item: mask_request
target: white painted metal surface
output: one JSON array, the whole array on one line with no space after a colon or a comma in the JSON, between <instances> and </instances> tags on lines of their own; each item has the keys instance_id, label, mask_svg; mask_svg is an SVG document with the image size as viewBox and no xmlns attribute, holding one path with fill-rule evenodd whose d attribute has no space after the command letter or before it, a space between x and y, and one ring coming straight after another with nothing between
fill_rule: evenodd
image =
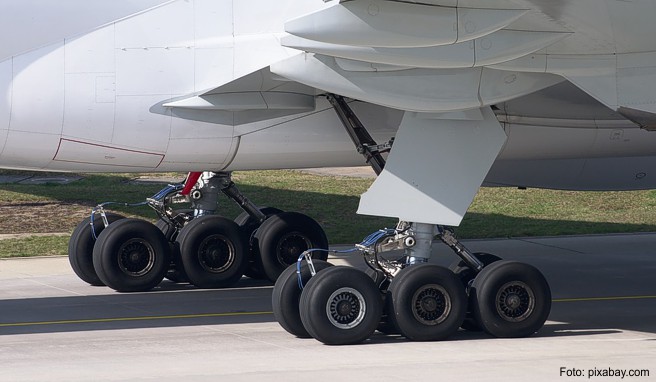
<instances>
[{"instance_id":1,"label":"white painted metal surface","mask_svg":"<svg viewBox=\"0 0 656 382\"><path fill-rule=\"evenodd\" d=\"M393 149L388 158L385 168L368 191L362 195L358 213L381 216L397 217L403 221L439 224L455 226L459 225L483 180L506 140L506 135L490 108L481 109L478 119L460 120L424 118L421 114L406 112L396 137Z\"/></svg>"},{"instance_id":2,"label":"white painted metal surface","mask_svg":"<svg viewBox=\"0 0 656 382\"><path fill-rule=\"evenodd\" d=\"M330 8L286 22L285 29L288 33L308 39L327 43L371 47L425 47L463 42L487 35L508 25L527 12L521 9L486 9L434 6L430 5L380 0L354 0L334 5Z\"/></svg>"},{"instance_id":3,"label":"white painted metal surface","mask_svg":"<svg viewBox=\"0 0 656 382\"><path fill-rule=\"evenodd\" d=\"M501 30L487 36L468 42L458 43L450 45L415 48L393 48L354 46L325 43L288 35L282 41L283 45L297 49L324 55L362 61L364 62L403 66L414 68L434 68L438 69L471 67L492 65L512 60L540 50L569 35L565 33L555 32L543 32L508 30Z\"/></svg>"},{"instance_id":4,"label":"white painted metal surface","mask_svg":"<svg viewBox=\"0 0 656 382\"><path fill-rule=\"evenodd\" d=\"M650 168L656 160L656 135L637 129L636 125L656 127L656 24L651 22L656 6L652 0L621 2L610 0L456 0L398 1L376 0L330 1L280 0L99 0L95 1L65 0L56 2L0 0L0 168L75 171L191 171L359 165L362 161L322 94L328 91L359 100L352 105L380 143L395 135L403 115L412 112L450 113L492 106L510 138L485 181L490 184L519 185L576 189L620 189L656 187ZM412 129L407 140L436 145L431 134L463 123L434 117L415 122L426 129ZM471 167L450 173L463 195L475 192L476 184L464 182L493 164L471 161ZM427 199L393 207L397 215L424 203L451 204L449 194L441 190ZM404 177L438 178L440 169L404 166ZM459 153L478 145L477 135L452 143ZM457 209L447 220L456 223L462 208Z\"/></svg>"},{"instance_id":5,"label":"white painted metal surface","mask_svg":"<svg viewBox=\"0 0 656 382\"><path fill-rule=\"evenodd\" d=\"M485 68L463 69L415 69L388 71L383 73L346 71L340 67L332 57L309 54L295 56L271 66L272 72L286 78L326 91L397 109L421 112L441 112L483 107L534 92L562 81L562 78L548 74L527 73L499 71Z\"/></svg>"}]
</instances>

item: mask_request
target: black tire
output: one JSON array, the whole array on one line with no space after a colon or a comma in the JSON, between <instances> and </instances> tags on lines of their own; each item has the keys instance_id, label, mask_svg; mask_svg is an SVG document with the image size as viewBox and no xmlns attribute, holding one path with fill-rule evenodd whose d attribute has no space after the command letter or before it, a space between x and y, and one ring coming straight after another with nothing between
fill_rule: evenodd
<instances>
[{"instance_id":1,"label":"black tire","mask_svg":"<svg viewBox=\"0 0 656 382\"><path fill-rule=\"evenodd\" d=\"M470 284L476 276L476 274L463 260L457 259L451 264L449 268L462 282L465 288L469 288ZM473 314L473 307L471 302L470 302L465 320L461 326L461 328L469 331L478 332L483 331L481 324L476 320ZM495 262L502 260L500 257L488 253L478 252L473 254L482 262L485 267Z\"/></svg>"},{"instance_id":2,"label":"black tire","mask_svg":"<svg viewBox=\"0 0 656 382\"><path fill-rule=\"evenodd\" d=\"M240 279L248 265L248 261L238 226L232 221L224 217L213 215L209 215L196 218L187 224L180 232L177 239L180 250L182 264L185 272L191 283L200 288L222 288L232 286Z\"/></svg>"},{"instance_id":3,"label":"black tire","mask_svg":"<svg viewBox=\"0 0 656 382\"><path fill-rule=\"evenodd\" d=\"M91 221L91 217L87 217L78 224L71 235L68 245L68 256L70 264L74 272L80 279L93 286L105 286L98 276L93 266L93 248L96 241L92 232ZM95 215L93 225L96 237L105 229L102 219L99 215ZM111 213L106 214L107 219L110 224L125 217Z\"/></svg>"},{"instance_id":4,"label":"black tire","mask_svg":"<svg viewBox=\"0 0 656 382\"><path fill-rule=\"evenodd\" d=\"M303 325L310 335L325 344L332 345L340 345L360 343L370 337L380 322L382 311L382 300L381 295L371 278L355 268L335 266L324 270L311 279L301 294L299 310Z\"/></svg>"},{"instance_id":5,"label":"black tire","mask_svg":"<svg viewBox=\"0 0 656 382\"><path fill-rule=\"evenodd\" d=\"M467 307L467 298L463 287L458 278L449 270L440 266L428 264L422 264L407 267L400 271L392 281L390 288L393 311L391 315L400 333L409 339L416 341L432 341L445 339L456 332L464 320Z\"/></svg>"},{"instance_id":6,"label":"black tire","mask_svg":"<svg viewBox=\"0 0 656 382\"><path fill-rule=\"evenodd\" d=\"M498 261L483 269L474 280L471 292L474 316L486 332L496 337L511 338L530 336L541 328L549 315L551 306L551 292L548 284L541 272L531 265L509 261Z\"/></svg>"},{"instance_id":7,"label":"black tire","mask_svg":"<svg viewBox=\"0 0 656 382\"><path fill-rule=\"evenodd\" d=\"M94 267L100 279L109 287L120 292L133 292L150 290L161 282L170 264L170 249L165 237L155 225L140 219L121 219L107 227L99 236L93 251L93 261Z\"/></svg>"},{"instance_id":8,"label":"black tire","mask_svg":"<svg viewBox=\"0 0 656 382\"><path fill-rule=\"evenodd\" d=\"M270 217L262 225L255 234L259 248L260 256L265 273L273 283L287 267L297 261L299 256L307 249L328 249L328 240L321 226L313 219L305 215L294 212L283 212ZM326 261L328 256L326 251L312 252L312 258Z\"/></svg>"},{"instance_id":9,"label":"black tire","mask_svg":"<svg viewBox=\"0 0 656 382\"><path fill-rule=\"evenodd\" d=\"M255 232L262 225L258 221L251 217L247 212L242 212L234 221L240 228L244 241L247 245L247 248L249 260L249 265L245 272L245 276L255 279L266 279L267 277L264 271L260 257L257 241L253 240L253 236ZM271 207L261 207L260 210L267 218L284 211Z\"/></svg>"},{"instance_id":10,"label":"black tire","mask_svg":"<svg viewBox=\"0 0 656 382\"><path fill-rule=\"evenodd\" d=\"M272 296L272 304L274 316L278 322L287 332L300 338L307 338L311 337L303 325L301 319L299 309L300 298L302 290L298 284L297 264L292 264L279 277L274 286ZM311 278L309 267L305 261L301 267L301 277L304 287ZM312 260L317 273L333 265L327 262L320 260Z\"/></svg>"}]
</instances>

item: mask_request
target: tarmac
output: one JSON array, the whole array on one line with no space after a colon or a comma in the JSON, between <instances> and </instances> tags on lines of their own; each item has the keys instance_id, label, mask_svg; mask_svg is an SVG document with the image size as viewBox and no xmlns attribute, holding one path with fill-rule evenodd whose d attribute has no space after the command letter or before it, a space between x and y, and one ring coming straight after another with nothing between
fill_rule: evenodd
<instances>
[{"instance_id":1,"label":"tarmac","mask_svg":"<svg viewBox=\"0 0 656 382\"><path fill-rule=\"evenodd\" d=\"M348 346L325 346L314 339L296 339L281 328L271 314L271 285L244 277L234 289L206 290L166 281L149 293L120 294L105 287L92 287L77 279L64 257L0 260L0 381L332 381L479 381L656 380L656 234L645 234L482 240L464 241L471 250L494 253L506 259L524 261L539 268L550 283L554 300L551 314L544 328L532 337L519 339L495 339L485 334L461 330L449 340L436 342L411 342L400 336L390 336L377 333L363 344ZM443 245L435 245L434 263L449 265L455 258ZM360 257L353 255L330 258L337 265L365 267Z\"/></svg>"}]
</instances>

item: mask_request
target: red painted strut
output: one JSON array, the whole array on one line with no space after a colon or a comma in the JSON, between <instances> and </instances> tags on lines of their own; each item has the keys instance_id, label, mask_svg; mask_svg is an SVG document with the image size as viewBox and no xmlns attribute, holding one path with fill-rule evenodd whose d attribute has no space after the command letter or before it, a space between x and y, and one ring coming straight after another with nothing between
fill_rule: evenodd
<instances>
[{"instance_id":1,"label":"red painted strut","mask_svg":"<svg viewBox=\"0 0 656 382\"><path fill-rule=\"evenodd\" d=\"M185 196L190 194L190 193L194 186L195 185L202 174L202 172L190 172L187 177L184 188L183 189L181 194Z\"/></svg>"}]
</instances>

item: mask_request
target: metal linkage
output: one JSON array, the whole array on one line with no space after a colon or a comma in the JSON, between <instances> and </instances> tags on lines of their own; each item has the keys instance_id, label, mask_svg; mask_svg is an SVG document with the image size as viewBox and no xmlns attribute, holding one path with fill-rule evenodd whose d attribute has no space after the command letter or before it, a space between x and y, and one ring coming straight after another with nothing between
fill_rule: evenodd
<instances>
[{"instance_id":1,"label":"metal linkage","mask_svg":"<svg viewBox=\"0 0 656 382\"><path fill-rule=\"evenodd\" d=\"M137 207L147 205L155 210L159 217L173 225L177 224L181 227L184 223L183 218L172 209L170 205L181 200L179 195L184 186L183 184L175 184L167 186L151 197L147 198L144 202L133 203L115 202L108 202L102 203L93 208L90 217L90 222L92 229L92 236L97 239L94 222L98 214L103 222L105 229L109 224L105 208L112 205L118 205L126 207Z\"/></svg>"},{"instance_id":2,"label":"metal linkage","mask_svg":"<svg viewBox=\"0 0 656 382\"><path fill-rule=\"evenodd\" d=\"M221 173L217 173L217 175L221 181L221 191L229 198L239 205L242 210L246 212L261 224L267 218L254 203L253 203L243 194L239 190L236 185L231 179L231 172L223 172Z\"/></svg>"},{"instance_id":3,"label":"metal linkage","mask_svg":"<svg viewBox=\"0 0 656 382\"><path fill-rule=\"evenodd\" d=\"M453 250L465 263L469 267L476 273L480 272L485 266L482 262L478 260L476 256L457 239L452 229L442 226L437 226L438 230L438 238Z\"/></svg>"},{"instance_id":4,"label":"metal linkage","mask_svg":"<svg viewBox=\"0 0 656 382\"><path fill-rule=\"evenodd\" d=\"M373 169L378 176L384 168L386 162L381 154L390 151L394 140L393 138L387 143L379 145L368 132L362 123L355 114L343 97L335 94L327 94L326 97L333 107L352 140L356 146L358 152L364 156L366 161Z\"/></svg>"},{"instance_id":5,"label":"metal linkage","mask_svg":"<svg viewBox=\"0 0 656 382\"><path fill-rule=\"evenodd\" d=\"M204 172L199 178L198 183L189 194L194 207L194 217L206 215L214 214L218 207L218 200L219 192L221 192L236 203L246 212L252 217L261 223L266 219L266 215L263 214L256 205L249 200L246 196L241 193L231 178L231 172Z\"/></svg>"},{"instance_id":6,"label":"metal linkage","mask_svg":"<svg viewBox=\"0 0 656 382\"><path fill-rule=\"evenodd\" d=\"M222 192L237 204L252 217L261 223L267 218L251 201L240 192L234 182L232 182L230 172L206 172L202 173L191 173L186 181L178 184L170 184L151 197L147 198L145 202L131 204L127 203L109 202L100 204L92 210L91 219L91 224L98 213L107 227L108 223L105 213L105 207L112 205L120 205L128 207L148 205L155 210L159 217L178 230L182 228L185 223L196 217L214 214L218 208L219 193ZM190 203L194 214L173 209L173 204Z\"/></svg>"}]
</instances>

